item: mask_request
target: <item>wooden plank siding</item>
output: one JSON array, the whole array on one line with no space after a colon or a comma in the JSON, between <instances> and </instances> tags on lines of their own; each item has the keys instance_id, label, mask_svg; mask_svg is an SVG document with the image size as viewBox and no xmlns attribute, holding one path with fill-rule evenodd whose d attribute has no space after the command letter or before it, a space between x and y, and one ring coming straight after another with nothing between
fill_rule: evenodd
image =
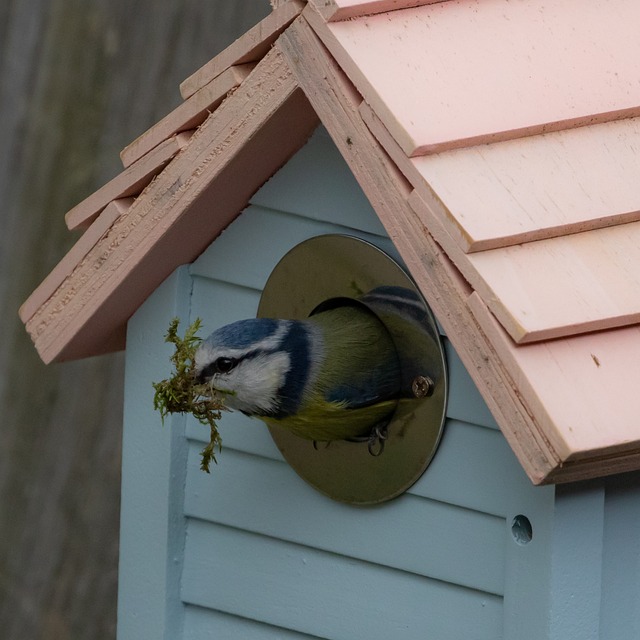
<instances>
[{"instance_id":1,"label":"wooden plank siding","mask_svg":"<svg viewBox=\"0 0 640 640\"><path fill-rule=\"evenodd\" d=\"M287 466L263 424L236 413L225 415L221 423L223 449L210 476L199 471L198 455L206 437L206 429L189 417L185 429L189 452L185 465L184 506L187 533L180 594L187 637L203 637L208 623L230 635L238 637L249 628L253 637L332 638L418 638L428 631L440 638L509 638L509 620L521 618L515 611L533 606L541 633L546 623L543 610L517 593L505 593L505 583L517 584L527 572L531 581L546 582L547 572L534 570L534 563L544 565L549 514L554 492L552 487L536 488L530 484L450 344L445 340L452 373L452 390L445 433L437 456L423 477L402 498L378 507L355 508L332 501L310 488ZM326 132L321 128L301 151L253 197L252 203L218 240L191 265L190 316L204 319L203 334L229 321L255 315L261 290L272 268L287 250L308 237L331 232L355 234L388 249L393 247ZM541 543L534 549L514 544L509 529L512 518L520 512L529 515ZM304 190L288 187L304 183ZM315 199L324 192L327 202Z\"/></svg>"},{"instance_id":2,"label":"wooden plank siding","mask_svg":"<svg viewBox=\"0 0 640 640\"><path fill-rule=\"evenodd\" d=\"M329 501L299 479L286 463L225 447L213 479L200 471L198 462L201 443L197 441L191 445L187 471L188 494L185 505L186 514L190 517L313 548L441 581L500 596L504 593L504 518L436 500L426 499L411 492L378 508L357 509ZM389 523L402 523L395 531L388 531ZM335 537L335 526L339 523L341 536ZM295 505L295 517L292 518L291 505Z\"/></svg>"},{"instance_id":3,"label":"wooden plank siding","mask_svg":"<svg viewBox=\"0 0 640 640\"><path fill-rule=\"evenodd\" d=\"M210 301L195 309L191 302L214 295L233 304L217 304L217 323L252 314L258 302L259 290L200 276L190 279L183 268L151 296L129 325L120 583L119 640L231 637L298 640L317 638L421 638L432 632L440 638L513 638L563 640L578 628L582 638L633 637L640 621L637 604L640 566L636 561L639 473L560 487L532 487L497 429L448 418L442 444L430 468L405 496L379 507L354 508L333 502L311 489L285 464L261 422L231 413L222 422L224 447L218 464L208 476L197 469L205 428L191 420L178 419L163 428L151 406L150 382L168 373L168 348L155 349L171 317L210 308ZM533 540L527 546L515 543L509 529L516 514L525 514L532 524ZM450 350L451 387L468 388L464 370ZM260 233L249 248L260 245ZM459 412L450 405L448 415Z\"/></svg>"},{"instance_id":4,"label":"wooden plank siding","mask_svg":"<svg viewBox=\"0 0 640 640\"><path fill-rule=\"evenodd\" d=\"M164 426L158 420L158 414L153 407L153 389L150 382L169 376L171 347L163 341L170 319L177 317L184 322L188 322L190 289L188 270L184 266L173 273L154 293L129 322L127 332L129 348L126 359L123 440L117 633L118 640L164 639L171 640L179 638L183 611L178 595L182 565L180 551L184 546L185 532L182 517L184 497L183 490L188 446L183 436L185 417L180 415L172 416ZM133 352L137 357L128 357Z\"/></svg>"},{"instance_id":5,"label":"wooden plank siding","mask_svg":"<svg viewBox=\"0 0 640 640\"><path fill-rule=\"evenodd\" d=\"M316 637L291 631L284 628L257 622L229 614L194 605L185 605L184 627L182 640L201 640L213 638L233 638L257 640L321 640Z\"/></svg>"},{"instance_id":6,"label":"wooden plank siding","mask_svg":"<svg viewBox=\"0 0 640 640\"><path fill-rule=\"evenodd\" d=\"M605 492L603 526L602 579L603 586L600 610L600 627L603 638L605 630L610 638L640 637L640 537L633 534L640 529L640 473L630 473L610 478L605 483Z\"/></svg>"},{"instance_id":7,"label":"wooden plank siding","mask_svg":"<svg viewBox=\"0 0 640 640\"><path fill-rule=\"evenodd\" d=\"M418 638L430 628L436 637L446 639L473 637L479 640L495 640L501 632L501 598L422 578L414 574L396 572L382 566L346 558L302 545L293 545L276 539L193 520L188 527L183 596L203 606L223 609L244 617L256 616L265 622L328 638L350 638L354 640L380 638ZM218 545L219 552L202 555L203 549Z\"/></svg>"},{"instance_id":8,"label":"wooden plank siding","mask_svg":"<svg viewBox=\"0 0 640 640\"><path fill-rule=\"evenodd\" d=\"M437 638L564 640L578 628L582 638L635 637L639 625L640 565L635 559L640 473L557 487L532 487L450 343L445 339L451 391L444 434L436 456L424 475L400 498L377 507L356 508L337 503L313 490L286 464L263 424L238 413L226 414L220 424L224 447L210 476L199 470L199 454L208 433L191 417L162 427L151 405L151 382L166 375L169 365L167 347L158 348L171 317L179 313L184 322L203 317L204 333L227 322L255 315L261 289L272 267L289 248L309 237L328 232L351 233L388 247L389 242L349 171L336 181L345 163L322 128L298 154L254 196L252 203L190 267L181 269L148 299L129 324L120 596L120 640L237 637L271 640ZM529 518L534 536L528 544L517 544L510 528L517 514ZM336 188L326 191L326 202L317 201L328 181ZM293 188L304 173L306 190Z\"/></svg>"}]
</instances>

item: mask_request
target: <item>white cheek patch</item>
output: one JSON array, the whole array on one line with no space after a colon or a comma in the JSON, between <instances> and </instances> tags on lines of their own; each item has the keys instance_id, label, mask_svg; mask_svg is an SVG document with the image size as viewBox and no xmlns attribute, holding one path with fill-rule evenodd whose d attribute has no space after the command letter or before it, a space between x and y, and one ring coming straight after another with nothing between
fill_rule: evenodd
<instances>
[{"instance_id":1,"label":"white cheek patch","mask_svg":"<svg viewBox=\"0 0 640 640\"><path fill-rule=\"evenodd\" d=\"M241 361L234 369L227 374L216 374L212 380L214 388L231 393L225 399L227 406L250 414L271 412L278 409L277 392L283 386L286 375L290 367L290 357L285 351L258 355Z\"/></svg>"}]
</instances>

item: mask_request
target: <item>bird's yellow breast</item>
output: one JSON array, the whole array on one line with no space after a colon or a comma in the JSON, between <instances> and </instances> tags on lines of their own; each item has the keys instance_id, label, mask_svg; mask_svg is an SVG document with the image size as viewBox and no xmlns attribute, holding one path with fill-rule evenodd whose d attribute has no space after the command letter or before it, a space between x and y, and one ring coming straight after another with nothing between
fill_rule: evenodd
<instances>
[{"instance_id":1,"label":"bird's yellow breast","mask_svg":"<svg viewBox=\"0 0 640 640\"><path fill-rule=\"evenodd\" d=\"M293 415L280 419L265 417L260 417L267 425L285 429L303 438L320 442L346 439L369 435L374 426L386 422L391 416L397 404L397 400L388 400L370 406L358 408L345 408L343 404L329 402L322 400L314 402L312 406Z\"/></svg>"}]
</instances>

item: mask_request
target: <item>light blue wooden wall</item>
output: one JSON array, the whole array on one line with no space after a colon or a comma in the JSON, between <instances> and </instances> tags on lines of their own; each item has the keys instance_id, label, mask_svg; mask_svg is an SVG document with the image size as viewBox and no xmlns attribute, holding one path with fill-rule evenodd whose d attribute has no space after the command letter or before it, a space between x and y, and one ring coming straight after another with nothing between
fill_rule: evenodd
<instances>
[{"instance_id":1,"label":"light blue wooden wall","mask_svg":"<svg viewBox=\"0 0 640 640\"><path fill-rule=\"evenodd\" d=\"M162 339L171 318L204 319L203 335L230 321L255 315L261 289L272 269L286 251L308 237L334 232L358 235L394 253L394 249L374 213L323 129L319 129L310 141L253 199L251 205L193 265L181 268L156 291L130 322L127 353L119 610L119 640L281 639L392 640L424 638L438 640L523 640L639 637L640 562L638 480L635 476L565 488L531 486L449 342L445 338L450 374L450 398L443 440L431 466L415 485L398 499L376 507L357 508L333 502L306 485L283 460L263 424L233 413L222 419L223 450L210 476L199 470L199 453L207 437L206 429L191 419L176 417L163 427L152 407L152 381L167 377L169 351ZM533 539L521 545L512 534L512 521L521 514L532 522Z\"/></svg>"}]
</instances>

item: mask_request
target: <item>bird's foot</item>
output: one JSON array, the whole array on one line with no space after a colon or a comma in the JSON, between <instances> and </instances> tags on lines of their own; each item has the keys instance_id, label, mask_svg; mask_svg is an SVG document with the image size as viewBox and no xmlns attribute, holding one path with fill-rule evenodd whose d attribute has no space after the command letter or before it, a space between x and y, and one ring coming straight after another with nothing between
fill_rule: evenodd
<instances>
[{"instance_id":1,"label":"bird's foot","mask_svg":"<svg viewBox=\"0 0 640 640\"><path fill-rule=\"evenodd\" d=\"M375 457L380 456L383 452L388 435L387 424L379 425L373 428L368 438L367 443L369 454Z\"/></svg>"}]
</instances>

